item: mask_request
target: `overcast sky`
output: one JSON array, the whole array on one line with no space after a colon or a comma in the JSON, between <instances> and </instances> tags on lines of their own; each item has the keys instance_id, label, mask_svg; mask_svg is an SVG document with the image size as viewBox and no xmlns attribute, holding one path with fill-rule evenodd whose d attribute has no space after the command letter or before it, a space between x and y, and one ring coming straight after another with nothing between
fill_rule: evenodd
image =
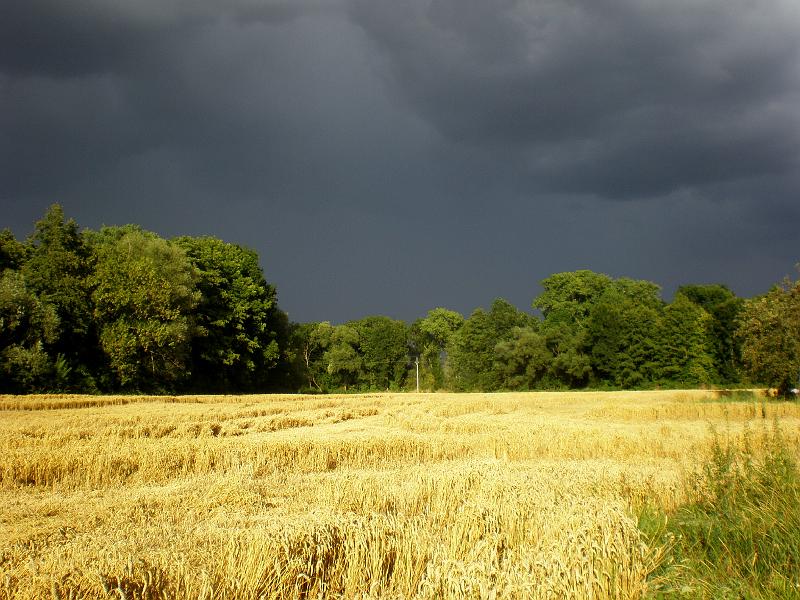
<instances>
[{"instance_id":1,"label":"overcast sky","mask_svg":"<svg viewBox=\"0 0 800 600\"><path fill-rule=\"evenodd\" d=\"M50 203L57 202L83 227L135 223L163 235L211 235L255 249L283 307L294 321L351 319L378 313L410 321L441 305L465 314L502 296L525 310L540 291L538 282L551 273L582 268L659 282L666 298L683 283L725 283L743 297L760 293L793 271L800 256L800 5L797 0L258 0L81 0L10 0L0 6L0 224L24 238Z\"/></svg>"}]
</instances>

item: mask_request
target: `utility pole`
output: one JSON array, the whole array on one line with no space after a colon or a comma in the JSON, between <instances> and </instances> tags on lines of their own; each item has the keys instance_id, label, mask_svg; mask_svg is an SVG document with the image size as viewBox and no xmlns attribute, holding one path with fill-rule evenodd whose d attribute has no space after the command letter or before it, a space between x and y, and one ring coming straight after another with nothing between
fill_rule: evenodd
<instances>
[{"instance_id":1,"label":"utility pole","mask_svg":"<svg viewBox=\"0 0 800 600\"><path fill-rule=\"evenodd\" d=\"M420 390L419 381L419 357L418 355L415 359L416 373L416 391L418 394Z\"/></svg>"}]
</instances>

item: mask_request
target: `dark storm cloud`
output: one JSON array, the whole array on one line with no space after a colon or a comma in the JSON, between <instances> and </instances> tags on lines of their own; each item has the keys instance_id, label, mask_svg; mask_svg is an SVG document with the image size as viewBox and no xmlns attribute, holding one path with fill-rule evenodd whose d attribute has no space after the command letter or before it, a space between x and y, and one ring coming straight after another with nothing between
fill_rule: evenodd
<instances>
[{"instance_id":1,"label":"dark storm cloud","mask_svg":"<svg viewBox=\"0 0 800 600\"><path fill-rule=\"evenodd\" d=\"M32 0L28 2L8 2L0 11L0 69L17 75L34 74L66 77L124 70L133 67L142 56L163 45L164 41L189 36L192 30L211 24L222 18L232 18L243 23L280 23L314 12L326 10L332 3L297 0L260 2L253 0L238 0L222 3L200 0L196 2L105 0L87 0L76 4L59 0Z\"/></svg>"},{"instance_id":2,"label":"dark storm cloud","mask_svg":"<svg viewBox=\"0 0 800 600\"><path fill-rule=\"evenodd\" d=\"M292 120L297 121L311 90L300 91L291 87L304 84L293 73L307 61L301 46L287 65L287 33L281 26L304 15L323 14L331 5L313 2L272 3L230 2L223 11L215 9L215 3L101 2L81 4L80 8L64 2L33 2L6 6L0 28L0 63L4 72L0 78L0 124L8 142L1 145L3 193L8 198L19 194L62 195L70 188L152 152L177 149L182 162L197 162L197 174L204 176L213 162L221 187L225 187L226 164L234 163L240 185L250 157L269 158L291 135ZM258 186L260 170L251 168Z\"/></svg>"},{"instance_id":3,"label":"dark storm cloud","mask_svg":"<svg viewBox=\"0 0 800 600\"><path fill-rule=\"evenodd\" d=\"M352 14L386 56L392 83L410 107L455 143L473 144L491 153L506 153L532 181L547 189L619 197L658 195L673 189L796 169L800 152L800 6L795 2L754 2L721 0L654 3L635 0L514 1L487 3L476 0L440 0L400 3L389 0L356 0Z\"/></svg>"},{"instance_id":4,"label":"dark storm cloud","mask_svg":"<svg viewBox=\"0 0 800 600\"><path fill-rule=\"evenodd\" d=\"M83 226L135 222L164 235L207 234L255 247L292 318L342 320L380 312L411 319L440 304L465 312L503 295L524 308L537 292L536 282L555 271L584 268L655 280L668 290L688 281L722 281L745 295L763 291L797 261L800 127L800 5L793 0L584 0L408 0L167 1L155 0L33 0L0 5L0 197L6 224L23 236L49 203L59 200Z\"/></svg>"}]
</instances>

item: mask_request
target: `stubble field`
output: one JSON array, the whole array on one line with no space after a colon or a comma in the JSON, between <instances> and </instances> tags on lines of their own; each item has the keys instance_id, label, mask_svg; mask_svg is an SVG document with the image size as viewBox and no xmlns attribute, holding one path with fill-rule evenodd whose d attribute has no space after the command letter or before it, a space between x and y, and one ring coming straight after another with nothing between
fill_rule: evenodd
<instances>
[{"instance_id":1,"label":"stubble field","mask_svg":"<svg viewBox=\"0 0 800 600\"><path fill-rule=\"evenodd\" d=\"M800 444L800 408L796 403L732 400L712 391L656 391L650 392L464 394L382 394L334 396L89 397L79 396L0 397L0 598L155 598L639 598L654 593L653 574L664 559L668 545L646 538L637 526L637 515L646 504L668 513L688 500L688 480L700 469L720 436L732 445L745 444L755 453L777 425L790 449Z\"/></svg>"}]
</instances>

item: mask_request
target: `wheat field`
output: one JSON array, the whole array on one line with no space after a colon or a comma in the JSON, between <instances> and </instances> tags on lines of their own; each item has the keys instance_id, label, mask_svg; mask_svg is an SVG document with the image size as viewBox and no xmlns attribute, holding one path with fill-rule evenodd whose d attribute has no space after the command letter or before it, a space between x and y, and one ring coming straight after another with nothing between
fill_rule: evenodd
<instances>
[{"instance_id":1,"label":"wheat field","mask_svg":"<svg viewBox=\"0 0 800 600\"><path fill-rule=\"evenodd\" d=\"M793 449L800 443L800 406L761 399L733 402L714 391L469 394L377 394L330 396L271 396L111 397L63 396L0 397L0 599L333 598L647 598L650 576L664 556L664 547L648 545L637 527L636 510L647 503L668 511L686 500L686 479L700 467L714 435L757 446L760 433L778 426Z\"/></svg>"}]
</instances>

